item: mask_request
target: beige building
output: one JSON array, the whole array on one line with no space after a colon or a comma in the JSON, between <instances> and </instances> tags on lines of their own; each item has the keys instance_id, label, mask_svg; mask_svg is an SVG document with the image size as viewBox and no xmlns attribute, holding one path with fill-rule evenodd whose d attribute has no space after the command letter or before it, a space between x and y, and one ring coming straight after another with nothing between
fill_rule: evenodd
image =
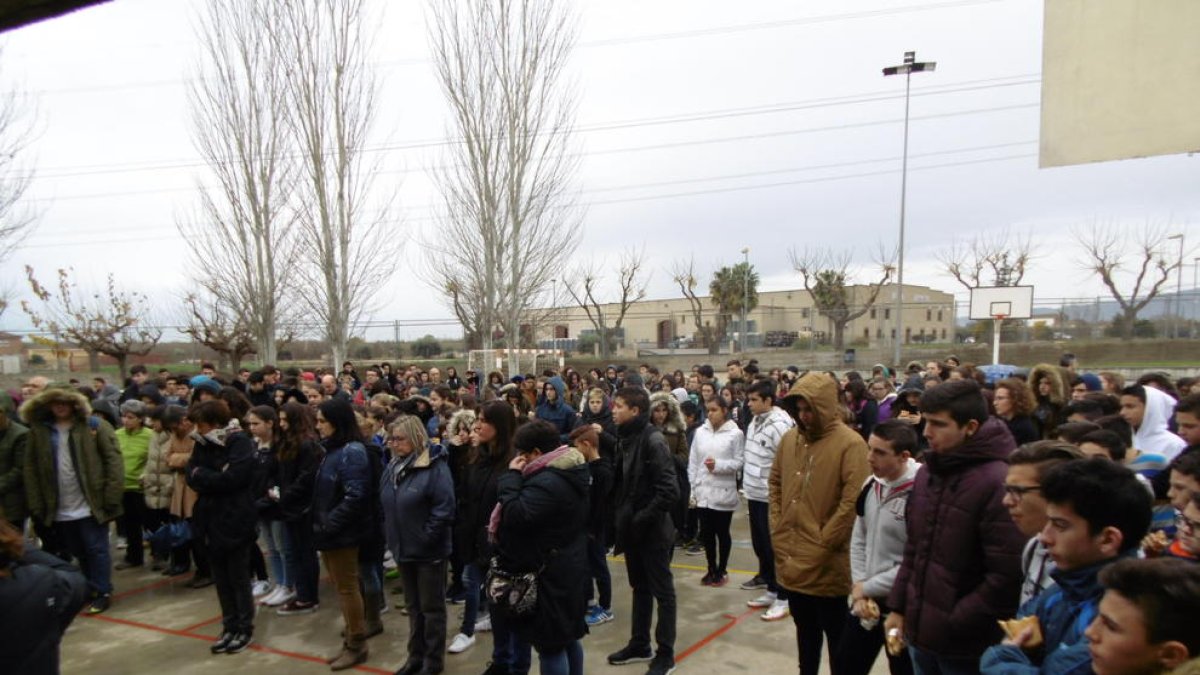
<instances>
[{"instance_id":1,"label":"beige building","mask_svg":"<svg viewBox=\"0 0 1200 675\"><path fill-rule=\"evenodd\" d=\"M749 346L787 346L795 338L814 337L821 341L831 341L834 330L832 322L817 311L810 294L804 289L783 291L759 292L757 307L747 315ZM689 346L700 337L690 303L686 298L642 300L631 306L626 315L618 341L627 348L654 349ZM903 298L905 343L953 341L955 326L955 300L952 294L921 286L905 285ZM845 347L891 345L896 327L893 317L896 284L888 284L879 294L874 306L845 327ZM552 311L538 334L538 346L546 348L571 348L573 340L597 330L582 307L570 306ZM703 325L718 326L717 310L707 296L701 296ZM853 312L865 303L870 290L867 285L851 286ZM607 326L612 327L619 309L616 304L600 305ZM741 316L734 316L726 340L733 339L740 328Z\"/></svg>"}]
</instances>

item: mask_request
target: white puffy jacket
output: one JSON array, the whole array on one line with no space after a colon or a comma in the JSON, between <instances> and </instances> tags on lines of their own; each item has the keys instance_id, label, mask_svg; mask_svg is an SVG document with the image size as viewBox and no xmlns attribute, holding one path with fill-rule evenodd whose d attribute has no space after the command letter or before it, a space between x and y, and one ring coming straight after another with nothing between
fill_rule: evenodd
<instances>
[{"instance_id":1,"label":"white puffy jacket","mask_svg":"<svg viewBox=\"0 0 1200 675\"><path fill-rule=\"evenodd\" d=\"M733 420L726 420L719 428L714 430L710 421L706 421L695 433L690 451L688 473L692 494L696 507L724 511L733 511L738 507L737 475L743 464L744 446L744 435ZM714 470L710 472L704 463L710 457L715 460Z\"/></svg>"}]
</instances>

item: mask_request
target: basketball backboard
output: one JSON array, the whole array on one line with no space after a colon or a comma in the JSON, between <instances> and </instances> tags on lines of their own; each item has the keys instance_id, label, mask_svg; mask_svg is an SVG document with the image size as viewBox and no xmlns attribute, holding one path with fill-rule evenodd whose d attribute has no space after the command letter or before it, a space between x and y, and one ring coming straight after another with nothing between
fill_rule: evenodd
<instances>
[{"instance_id":1,"label":"basketball backboard","mask_svg":"<svg viewBox=\"0 0 1200 675\"><path fill-rule=\"evenodd\" d=\"M974 320L993 319L1002 314L1004 318L1025 319L1031 318L1034 286L995 286L993 287L976 287L971 289L970 310L969 319Z\"/></svg>"}]
</instances>

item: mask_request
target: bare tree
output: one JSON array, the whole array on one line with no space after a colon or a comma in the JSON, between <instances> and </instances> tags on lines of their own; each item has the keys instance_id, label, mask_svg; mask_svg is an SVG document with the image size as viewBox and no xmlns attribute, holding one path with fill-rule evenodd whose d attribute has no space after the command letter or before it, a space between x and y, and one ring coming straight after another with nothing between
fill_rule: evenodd
<instances>
[{"instance_id":1,"label":"bare tree","mask_svg":"<svg viewBox=\"0 0 1200 675\"><path fill-rule=\"evenodd\" d=\"M601 358L607 360L611 352L610 336L620 331L625 317L631 306L645 298L649 276L644 267L644 251L629 249L622 253L617 270L617 300L611 303L600 299L602 290L604 265L591 264L585 267L578 281L564 284L565 289L576 305L583 309L600 337ZM604 304L616 304L614 315L605 316Z\"/></svg>"},{"instance_id":2,"label":"bare tree","mask_svg":"<svg viewBox=\"0 0 1200 675\"><path fill-rule=\"evenodd\" d=\"M699 337L702 346L707 348L709 354L718 354L720 345L714 336L714 327L711 322L705 320L705 310L703 298L697 295L696 289L701 287L701 283L696 276L694 259L689 259L685 261L681 260L675 262L672 269L672 279L679 287L681 293L689 303L689 307L696 331L695 337Z\"/></svg>"},{"instance_id":3,"label":"bare tree","mask_svg":"<svg viewBox=\"0 0 1200 675\"><path fill-rule=\"evenodd\" d=\"M137 291L126 291L118 287L112 275L108 274L105 292L88 295L81 291L66 269L58 269L57 293L38 282L31 266L25 266L26 276L32 292L42 305L39 312L27 301L22 301L22 307L35 327L50 333L56 343L72 342L88 353L90 370L99 371L99 355L104 354L117 360L122 380L127 374L129 357L149 354L162 336L161 330L149 324L150 303L148 297Z\"/></svg>"},{"instance_id":4,"label":"bare tree","mask_svg":"<svg viewBox=\"0 0 1200 675\"><path fill-rule=\"evenodd\" d=\"M520 326L552 280L559 277L578 242L579 213L572 188L578 158L569 152L574 105L573 93L565 81L565 67L575 38L574 26L565 5L554 0L500 0L465 3L454 0L431 0L430 29L436 75L453 113L452 133L459 138L449 147L450 160L434 172L444 203L437 227L426 243L426 280L439 291L445 289L439 275L468 261L480 279L455 288L472 290L474 302L464 303L450 295L448 304L478 313L463 327L481 334L484 348L491 348L493 329L503 327L509 348L519 347ZM516 369L516 354L510 353L509 370Z\"/></svg>"},{"instance_id":5,"label":"bare tree","mask_svg":"<svg viewBox=\"0 0 1200 675\"><path fill-rule=\"evenodd\" d=\"M184 300L187 310L184 332L202 345L217 353L219 362L217 367L224 369L226 365L234 372L238 370L244 357L257 353L257 338L249 328L247 319L241 313L230 311L221 299L214 297L203 300L193 294L189 294Z\"/></svg>"},{"instance_id":6,"label":"bare tree","mask_svg":"<svg viewBox=\"0 0 1200 675\"><path fill-rule=\"evenodd\" d=\"M238 321L253 335L257 352L267 364L276 361L278 328L293 299L296 285L285 283L282 265L295 265L298 239L295 211L289 203L297 173L295 143L288 122L289 104L283 44L267 37L282 25L281 3L273 1L214 0L206 4L198 23L202 52L190 98L194 142L216 179L216 188L203 190L199 216L179 222L180 232L201 251L192 275L195 281L239 317Z\"/></svg>"},{"instance_id":7,"label":"bare tree","mask_svg":"<svg viewBox=\"0 0 1200 675\"><path fill-rule=\"evenodd\" d=\"M5 262L19 247L30 232L36 220L36 212L21 201L33 178L33 171L26 163L29 142L33 136L35 116L32 105L27 96L15 90L0 91L0 263ZM0 316L6 311L10 294L9 289L0 289Z\"/></svg>"},{"instance_id":8,"label":"bare tree","mask_svg":"<svg viewBox=\"0 0 1200 675\"><path fill-rule=\"evenodd\" d=\"M850 268L853 257L852 252L836 252L830 249L807 248L800 252L793 249L789 254L794 269L801 274L805 289L810 293L818 313L829 320L833 331L833 344L836 350L843 347L846 326L852 321L862 316L873 306L883 286L890 280L895 268L891 259L881 251L877 261L879 268L878 281L868 284L865 297L860 299L853 289L853 273Z\"/></svg>"},{"instance_id":9,"label":"bare tree","mask_svg":"<svg viewBox=\"0 0 1200 675\"><path fill-rule=\"evenodd\" d=\"M1079 264L1089 273L1099 278L1122 310L1118 318L1122 340L1133 339L1133 331L1138 315L1160 292L1174 270L1178 268L1179 260L1169 260L1164 250L1167 238L1163 228L1147 225L1138 231L1107 224L1094 223L1089 227L1074 228L1073 234L1084 252ZM1129 272L1135 275L1132 287L1122 292L1117 276L1123 272Z\"/></svg>"},{"instance_id":10,"label":"bare tree","mask_svg":"<svg viewBox=\"0 0 1200 675\"><path fill-rule=\"evenodd\" d=\"M1016 286L1020 284L1034 258L1031 236L1012 235L1007 229L994 234L978 234L968 242L953 241L948 247L939 250L934 254L943 271L967 289L990 285L999 286Z\"/></svg>"},{"instance_id":11,"label":"bare tree","mask_svg":"<svg viewBox=\"0 0 1200 675\"><path fill-rule=\"evenodd\" d=\"M378 164L366 161L364 151L375 115L377 85L367 63L366 13L364 0L279 1L280 27L273 33L287 59L282 65L287 74L291 126L302 158L296 188L298 219L307 264L298 264L312 292L301 295L309 312L323 324L335 365L345 360L352 329L369 310L388 276L380 273L371 262L395 260L405 241L394 228L388 228L389 198L383 206L367 209Z\"/></svg>"}]
</instances>

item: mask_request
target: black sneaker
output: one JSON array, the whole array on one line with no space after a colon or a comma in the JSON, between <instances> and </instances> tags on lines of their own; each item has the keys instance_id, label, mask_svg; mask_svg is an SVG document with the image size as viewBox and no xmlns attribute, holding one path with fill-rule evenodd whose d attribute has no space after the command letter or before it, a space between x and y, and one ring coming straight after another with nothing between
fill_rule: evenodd
<instances>
[{"instance_id":1,"label":"black sneaker","mask_svg":"<svg viewBox=\"0 0 1200 675\"><path fill-rule=\"evenodd\" d=\"M185 585L190 588L197 589L204 588L213 585L215 582L211 576L204 576L196 575Z\"/></svg>"},{"instance_id":2,"label":"black sneaker","mask_svg":"<svg viewBox=\"0 0 1200 675\"><path fill-rule=\"evenodd\" d=\"M251 633L238 633L232 637L223 651L228 654L236 654L246 649L253 641Z\"/></svg>"},{"instance_id":3,"label":"black sneaker","mask_svg":"<svg viewBox=\"0 0 1200 675\"><path fill-rule=\"evenodd\" d=\"M230 632L223 632L217 640L210 647L211 653L216 654L225 653L231 642L235 639L235 635Z\"/></svg>"},{"instance_id":4,"label":"black sneaker","mask_svg":"<svg viewBox=\"0 0 1200 675\"><path fill-rule=\"evenodd\" d=\"M652 660L646 675L668 675L675 671L675 663L673 657L665 657L658 655Z\"/></svg>"},{"instance_id":5,"label":"black sneaker","mask_svg":"<svg viewBox=\"0 0 1200 675\"><path fill-rule=\"evenodd\" d=\"M609 665L621 665L644 662L649 662L653 660L654 656L649 647L637 648L627 644L627 646L607 656Z\"/></svg>"},{"instance_id":6,"label":"black sneaker","mask_svg":"<svg viewBox=\"0 0 1200 675\"><path fill-rule=\"evenodd\" d=\"M758 575L755 575L754 577L740 585L741 590L755 590L762 589L767 587L767 582Z\"/></svg>"},{"instance_id":7,"label":"black sneaker","mask_svg":"<svg viewBox=\"0 0 1200 675\"><path fill-rule=\"evenodd\" d=\"M111 602L111 594L103 594L95 597L90 604L87 611L92 615L103 613L109 609Z\"/></svg>"},{"instance_id":8,"label":"black sneaker","mask_svg":"<svg viewBox=\"0 0 1200 675\"><path fill-rule=\"evenodd\" d=\"M510 675L511 671L508 665L491 662L490 661L483 675ZM400 670L395 672L399 675L406 675Z\"/></svg>"}]
</instances>

